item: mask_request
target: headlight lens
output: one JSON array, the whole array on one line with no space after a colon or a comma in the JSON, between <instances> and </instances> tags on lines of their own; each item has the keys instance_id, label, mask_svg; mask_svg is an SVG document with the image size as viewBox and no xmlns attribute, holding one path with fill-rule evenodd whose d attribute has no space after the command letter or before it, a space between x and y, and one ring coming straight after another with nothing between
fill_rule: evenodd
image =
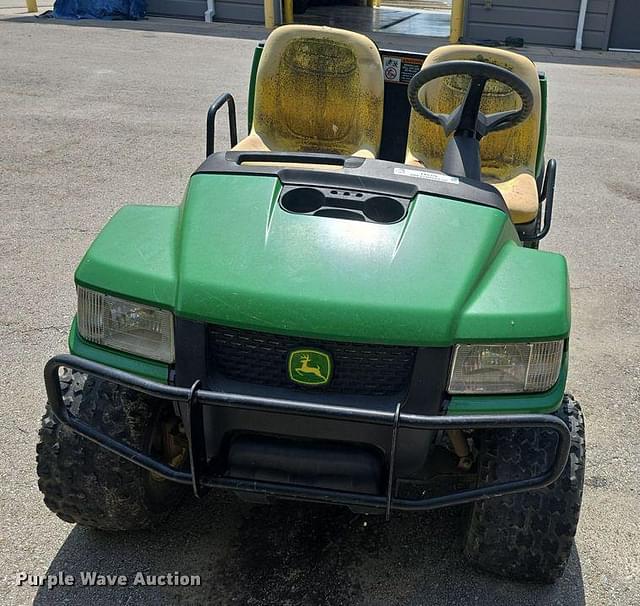
<instances>
[{"instance_id":1,"label":"headlight lens","mask_svg":"<svg viewBox=\"0 0 640 606\"><path fill-rule=\"evenodd\" d=\"M171 312L146 305L126 300L102 293L78 287L78 329L81 336L88 341L147 358L169 363L174 361L173 317Z\"/></svg>"},{"instance_id":2,"label":"headlight lens","mask_svg":"<svg viewBox=\"0 0 640 606\"><path fill-rule=\"evenodd\" d=\"M558 380L563 354L563 341L551 341L549 342L498 344L464 344L456 346L448 389L451 394L472 394L483 393L487 394L533 392L542 392L551 388Z\"/></svg>"}]
</instances>

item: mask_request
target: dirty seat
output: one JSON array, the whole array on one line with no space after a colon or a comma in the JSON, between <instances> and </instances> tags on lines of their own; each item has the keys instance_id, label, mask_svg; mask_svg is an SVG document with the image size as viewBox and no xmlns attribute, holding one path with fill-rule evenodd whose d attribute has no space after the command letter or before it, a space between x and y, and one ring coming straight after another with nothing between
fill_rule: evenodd
<instances>
[{"instance_id":1,"label":"dirty seat","mask_svg":"<svg viewBox=\"0 0 640 606\"><path fill-rule=\"evenodd\" d=\"M541 92L539 78L534 64L526 57L504 50L468 45L451 45L438 48L428 55L423 67L444 61L463 60L483 61L507 68L525 80L533 92L534 104L532 113L525 121L510 129L489 134L480 141L481 169L483 180L494 185L501 193L507 205L513 222L517 224L529 223L535 219L539 210L537 186L535 179L538 146L541 128ZM405 163L421 166L441 170L447 139L442 128L412 111L410 121L407 150ZM470 77L464 75L455 75L438 79L426 84L422 92L425 102L432 111L448 114L464 101ZM518 108L520 104L517 94L504 84L491 80L486 85L480 109L485 113L494 113Z\"/></svg>"},{"instance_id":2,"label":"dirty seat","mask_svg":"<svg viewBox=\"0 0 640 606\"><path fill-rule=\"evenodd\" d=\"M277 28L267 39L260 61L256 79L253 124L249 135L235 146L234 150L251 151L310 152L377 157L381 138L383 107L383 80L380 56L375 44L364 35L327 27L290 25Z\"/></svg>"}]
</instances>

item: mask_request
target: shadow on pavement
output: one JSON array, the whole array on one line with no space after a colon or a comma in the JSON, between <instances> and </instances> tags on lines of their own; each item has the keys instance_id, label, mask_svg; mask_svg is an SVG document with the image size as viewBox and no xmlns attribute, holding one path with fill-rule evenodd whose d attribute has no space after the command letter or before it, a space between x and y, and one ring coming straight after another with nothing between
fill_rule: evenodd
<instances>
[{"instance_id":1,"label":"shadow on pavement","mask_svg":"<svg viewBox=\"0 0 640 606\"><path fill-rule=\"evenodd\" d=\"M151 605L180 602L199 604L357 604L378 605L459 604L525 605L559 604L577 606L585 604L582 570L575 549L564 577L552 587L513 583L477 573L468 566L462 553L467 508L457 508L421 514L396 514L388 524L380 517L356 515L345 509L288 502L264 506L245 504L231 495L212 493L200 502L188 502L160 529L141 533L107 534L74 527L46 573L75 575L76 585L53 588L40 587L34 605L64 604L97 606L116 603ZM135 573L158 574L176 573L201 576L201 586L187 587L134 586ZM127 575L129 583L126 587L81 586L81 571Z\"/></svg>"}]
</instances>

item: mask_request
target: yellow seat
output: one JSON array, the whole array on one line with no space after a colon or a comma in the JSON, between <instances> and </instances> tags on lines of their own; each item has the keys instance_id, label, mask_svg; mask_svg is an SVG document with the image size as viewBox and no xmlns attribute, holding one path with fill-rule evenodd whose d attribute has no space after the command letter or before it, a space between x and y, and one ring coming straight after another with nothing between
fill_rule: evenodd
<instances>
[{"instance_id":1,"label":"yellow seat","mask_svg":"<svg viewBox=\"0 0 640 606\"><path fill-rule=\"evenodd\" d=\"M259 151L313 152L376 157L379 150L382 128L384 86L380 56L375 44L365 36L348 31L326 27L289 25L277 28L266 41L257 72L255 91L253 124L249 135L235 146L234 150Z\"/></svg>"},{"instance_id":2,"label":"yellow seat","mask_svg":"<svg viewBox=\"0 0 640 606\"><path fill-rule=\"evenodd\" d=\"M539 207L535 174L541 123L541 89L535 65L526 57L505 50L468 45L451 45L438 48L428 55L423 67L446 61L461 60L483 61L504 67L521 77L533 91L534 101L532 114L523 122L512 128L488 134L480 142L482 180L494 185L502 193L514 224L527 223L536 218ZM441 127L412 111L410 121L405 163L440 170L448 140ZM434 80L424 86L420 94L424 103L434 112L448 114L464 101L470 78L465 75L455 75ZM490 80L485 87L480 110L486 114L516 109L520 106L519 96L506 85Z\"/></svg>"}]
</instances>

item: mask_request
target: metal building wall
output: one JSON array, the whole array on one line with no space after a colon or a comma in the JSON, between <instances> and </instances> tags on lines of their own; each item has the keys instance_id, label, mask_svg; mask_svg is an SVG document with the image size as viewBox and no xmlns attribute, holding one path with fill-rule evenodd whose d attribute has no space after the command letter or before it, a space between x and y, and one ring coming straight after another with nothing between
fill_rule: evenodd
<instances>
[{"instance_id":1,"label":"metal building wall","mask_svg":"<svg viewBox=\"0 0 640 606\"><path fill-rule=\"evenodd\" d=\"M215 21L227 21L249 23L260 24L264 24L264 0L215 0Z\"/></svg>"},{"instance_id":2,"label":"metal building wall","mask_svg":"<svg viewBox=\"0 0 640 606\"><path fill-rule=\"evenodd\" d=\"M215 20L247 23L264 24L264 0L215 0ZM206 0L147 0L147 14L151 15L194 19L203 20L207 5Z\"/></svg>"},{"instance_id":3,"label":"metal building wall","mask_svg":"<svg viewBox=\"0 0 640 606\"><path fill-rule=\"evenodd\" d=\"M580 0L466 0L464 39L469 41L476 40L494 40L503 41L507 36L520 37L528 44L537 44L549 46L574 47ZM608 38L613 10L614 0L589 0L583 39L583 48L602 49L607 47Z\"/></svg>"},{"instance_id":4,"label":"metal building wall","mask_svg":"<svg viewBox=\"0 0 640 606\"><path fill-rule=\"evenodd\" d=\"M172 17L186 18L204 20L204 14L207 9L207 4L206 0L147 0L147 14L150 15Z\"/></svg>"}]
</instances>

